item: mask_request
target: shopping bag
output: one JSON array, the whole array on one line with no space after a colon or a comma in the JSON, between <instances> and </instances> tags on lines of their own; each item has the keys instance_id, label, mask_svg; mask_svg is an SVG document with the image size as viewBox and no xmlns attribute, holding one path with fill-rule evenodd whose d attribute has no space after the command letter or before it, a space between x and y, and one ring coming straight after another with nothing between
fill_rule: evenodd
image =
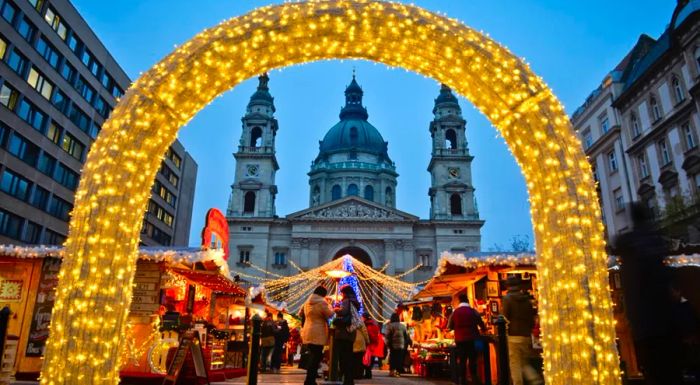
<instances>
[{"instance_id":1,"label":"shopping bag","mask_svg":"<svg viewBox=\"0 0 700 385\"><path fill-rule=\"evenodd\" d=\"M310 352L306 345L302 345L301 352L299 356L298 367L300 369L307 369L308 367L308 362L310 354Z\"/></svg>"},{"instance_id":2,"label":"shopping bag","mask_svg":"<svg viewBox=\"0 0 700 385\"><path fill-rule=\"evenodd\" d=\"M369 367L372 360L372 353L370 349L367 349L363 357L362 362L365 367Z\"/></svg>"},{"instance_id":3,"label":"shopping bag","mask_svg":"<svg viewBox=\"0 0 700 385\"><path fill-rule=\"evenodd\" d=\"M364 322L362 318L357 310L354 305L350 305L351 318L350 323L347 327L348 332L353 332L358 329L363 325L364 325Z\"/></svg>"}]
</instances>

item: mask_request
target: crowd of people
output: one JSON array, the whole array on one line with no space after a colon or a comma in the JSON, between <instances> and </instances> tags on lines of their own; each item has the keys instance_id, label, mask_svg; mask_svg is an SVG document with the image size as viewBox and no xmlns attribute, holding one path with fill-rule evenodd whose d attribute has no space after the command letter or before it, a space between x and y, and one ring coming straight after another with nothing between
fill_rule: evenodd
<instances>
[{"instance_id":1,"label":"crowd of people","mask_svg":"<svg viewBox=\"0 0 700 385\"><path fill-rule=\"evenodd\" d=\"M372 367L380 365L388 355L389 376L398 377L405 372L406 353L412 342L410 336L398 313L393 313L383 328L366 313L360 315L360 304L352 287L346 284L340 288L342 298L334 308L327 296L329 291L323 286L317 287L301 309L302 328L299 334L304 352L301 356L301 365L307 370L304 385L315 385L324 355L324 350L330 343L329 325L336 327L333 339L335 358L331 365L336 365L339 380L345 385L354 385L355 380L372 378ZM513 279L507 281L510 289L504 300L504 315L509 319L508 336L510 367L514 385L543 383L541 375L528 360L532 356L530 334L533 329L536 315L530 297L521 290L519 280ZM454 331L456 360L455 377L459 385L482 383L477 370L477 342L486 328L481 316L470 304L466 295L461 293L458 297L459 303L449 319L448 328ZM272 352L271 370L278 371L276 356L277 348L286 336L282 320L274 327L270 316L263 328L263 337L268 339L263 344L263 356ZM260 367L267 367L263 361Z\"/></svg>"}]
</instances>

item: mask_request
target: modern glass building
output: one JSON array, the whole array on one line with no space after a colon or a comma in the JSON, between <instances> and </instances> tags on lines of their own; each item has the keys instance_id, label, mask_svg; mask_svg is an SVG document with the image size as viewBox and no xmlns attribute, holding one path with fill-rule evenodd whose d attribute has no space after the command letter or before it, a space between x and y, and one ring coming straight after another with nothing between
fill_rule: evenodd
<instances>
[{"instance_id":1,"label":"modern glass building","mask_svg":"<svg viewBox=\"0 0 700 385\"><path fill-rule=\"evenodd\" d=\"M0 243L45 244L61 244L66 239L69 218L80 173L88 151L103 124L131 81L74 7L68 0L0 0ZM197 164L177 140L169 149L155 182L142 229L142 245L182 246L188 243L197 170Z\"/></svg>"}]
</instances>

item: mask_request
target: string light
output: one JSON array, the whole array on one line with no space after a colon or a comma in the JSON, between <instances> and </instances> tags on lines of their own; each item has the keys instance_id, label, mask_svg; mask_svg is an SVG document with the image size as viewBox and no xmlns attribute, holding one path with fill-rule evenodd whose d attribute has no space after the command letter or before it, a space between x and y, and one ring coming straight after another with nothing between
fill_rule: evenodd
<instances>
[{"instance_id":1,"label":"string light","mask_svg":"<svg viewBox=\"0 0 700 385\"><path fill-rule=\"evenodd\" d=\"M564 109L543 80L534 74L525 62L488 37L456 21L412 5L370 0L340 0L287 3L260 8L207 29L179 47L141 76L118 103L89 152L75 197L63 265L61 269L41 380L41 384L117 384L120 353L131 296L140 229L153 182L167 148L175 139L178 129L215 98L245 80L260 73L298 63L337 58L361 58L412 71L441 81L471 101L499 130L523 173L528 188L538 256L538 270L546 381L549 385L620 384L619 358L616 350L611 298L607 288L607 274L601 213L589 164Z\"/></svg>"}]
</instances>

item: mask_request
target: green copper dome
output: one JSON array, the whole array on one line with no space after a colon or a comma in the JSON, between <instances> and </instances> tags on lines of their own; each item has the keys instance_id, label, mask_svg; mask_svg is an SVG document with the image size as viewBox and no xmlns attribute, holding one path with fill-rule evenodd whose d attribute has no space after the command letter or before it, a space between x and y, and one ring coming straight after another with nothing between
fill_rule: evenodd
<instances>
[{"instance_id":1,"label":"green copper dome","mask_svg":"<svg viewBox=\"0 0 700 385\"><path fill-rule=\"evenodd\" d=\"M368 117L366 109L362 104L363 91L355 79L355 75L345 91L346 103L339 115L340 121L329 130L322 141L320 141L320 149L319 158L331 153L346 152L350 151L371 153L381 156L389 160L387 151L388 145L375 127L367 121Z\"/></svg>"}]
</instances>

